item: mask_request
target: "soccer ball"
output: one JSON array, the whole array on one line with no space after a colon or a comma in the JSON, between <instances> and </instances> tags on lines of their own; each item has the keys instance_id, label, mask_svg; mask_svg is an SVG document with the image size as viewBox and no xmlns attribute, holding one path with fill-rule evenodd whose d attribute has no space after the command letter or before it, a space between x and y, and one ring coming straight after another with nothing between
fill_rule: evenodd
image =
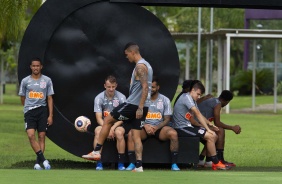
<instances>
[{"instance_id":1,"label":"soccer ball","mask_svg":"<svg viewBox=\"0 0 282 184\"><path fill-rule=\"evenodd\" d=\"M87 132L87 128L89 124L90 126L91 122L90 119L85 116L80 116L78 117L77 117L74 124L77 131L78 130L80 132Z\"/></svg>"}]
</instances>

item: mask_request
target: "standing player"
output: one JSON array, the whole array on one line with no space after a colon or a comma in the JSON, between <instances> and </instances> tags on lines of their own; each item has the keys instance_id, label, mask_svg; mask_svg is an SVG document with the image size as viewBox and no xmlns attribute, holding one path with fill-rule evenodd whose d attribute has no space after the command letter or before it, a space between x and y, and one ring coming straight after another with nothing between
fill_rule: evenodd
<instances>
[{"instance_id":1,"label":"standing player","mask_svg":"<svg viewBox=\"0 0 282 184\"><path fill-rule=\"evenodd\" d=\"M104 123L104 118L109 115L110 112L116 107L120 104L124 103L126 99L126 98L123 94L116 90L117 84L116 79L114 76L110 75L110 76L106 77L104 86L105 90L97 95L95 98L94 103L94 110L97 122L100 125L95 128L95 135L93 143L93 145L94 149L96 145L99 138L100 133L102 126ZM107 138L110 139L115 139L115 137L117 141L118 159L119 157L118 166L118 170L125 170L124 164L125 152L125 144L124 135L125 131L123 127L121 126L123 122L121 121L117 121L119 122L114 123L110 130L109 134ZM91 153L82 156L83 158L88 159L93 159L94 155L92 151ZM96 170L103 170L103 166L101 161L98 161L96 166Z\"/></svg>"},{"instance_id":2,"label":"standing player","mask_svg":"<svg viewBox=\"0 0 282 184\"><path fill-rule=\"evenodd\" d=\"M174 107L172 123L172 127L176 129L179 137L185 137L196 136L201 138L205 140L206 142L207 149L210 154L212 161L212 170L227 170L226 166L219 161L216 154L215 142L217 141L217 137L216 133L209 128L208 124L208 120L206 120L200 112L197 106L196 102L200 97L202 93L204 93L205 89L202 83L196 80L190 83L189 92L181 94L176 102ZM192 119L194 115L198 119L199 123Z\"/></svg>"},{"instance_id":3,"label":"standing player","mask_svg":"<svg viewBox=\"0 0 282 184\"><path fill-rule=\"evenodd\" d=\"M136 158L136 167L133 171L139 172L143 172L142 161L142 155L143 147L141 139L141 134L142 126L144 123L146 115L147 115L150 97L153 72L152 68L148 62L144 60L140 54L139 47L137 44L130 42L125 47L124 52L128 60L136 64L131 77L129 96L126 102L120 105L116 108L104 119L104 123L101 130L100 135L93 153L95 160L100 160L101 156L100 151L105 140L113 124L118 121L128 121L131 125L132 129L131 130L134 143Z\"/></svg>"},{"instance_id":4,"label":"standing player","mask_svg":"<svg viewBox=\"0 0 282 184\"><path fill-rule=\"evenodd\" d=\"M219 129L220 130L216 133L218 134L218 139L216 143L216 147L217 155L218 159L223 163L229 166L236 166L234 163L225 161L224 156L225 135L225 129L230 130L231 130L236 134L240 134L242 128L238 125L230 126L232 125L227 125L222 122L221 123L220 116L221 108L225 107L233 98L233 93L227 90L223 90L219 97L217 98L210 98L198 103L198 106L200 111L210 122L214 121L214 123ZM206 150L205 147L199 157L199 166L204 166L205 164L204 157L205 159L206 154ZM209 161L209 157L205 160Z\"/></svg>"},{"instance_id":5,"label":"standing player","mask_svg":"<svg viewBox=\"0 0 282 184\"><path fill-rule=\"evenodd\" d=\"M21 98L21 102L24 107L24 115L25 127L30 144L33 150L37 154L36 164L34 165L34 169L38 170L42 169L39 163L43 163L45 169L47 170L51 169L51 167L48 160L46 160L43 154L45 149L45 137L48 126L52 125L53 121L53 100L52 95L54 94L53 85L51 79L41 73L43 66L39 58L33 58L30 67L32 74L22 79L20 86L19 95ZM38 133L38 141L35 139L35 134L36 129ZM48 104L48 110L47 106Z\"/></svg>"},{"instance_id":6,"label":"standing player","mask_svg":"<svg viewBox=\"0 0 282 184\"><path fill-rule=\"evenodd\" d=\"M152 85L151 98L148 113L146 117L145 123L142 129L141 134L141 139L143 140L149 137L155 137L161 141L165 141L170 140L170 147L172 162L171 170L176 171L180 170L176 163L177 163L178 149L178 138L177 133L171 126L167 126L170 121L172 113L171 109L170 100L165 96L159 93L159 88L160 88L157 77L152 80ZM135 167L134 160L134 143L132 139L131 130L128 135L128 153L130 164L125 170L133 170Z\"/></svg>"}]
</instances>

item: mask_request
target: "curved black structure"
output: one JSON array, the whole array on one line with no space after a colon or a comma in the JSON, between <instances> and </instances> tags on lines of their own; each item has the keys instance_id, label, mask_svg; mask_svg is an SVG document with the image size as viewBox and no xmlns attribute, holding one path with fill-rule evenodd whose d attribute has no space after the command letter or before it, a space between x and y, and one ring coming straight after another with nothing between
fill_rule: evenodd
<instances>
[{"instance_id":1,"label":"curved black structure","mask_svg":"<svg viewBox=\"0 0 282 184\"><path fill-rule=\"evenodd\" d=\"M92 130L96 126L96 122L93 110L95 96L103 90L104 79L107 75L112 74L116 76L119 84L117 89L128 96L130 76L134 65L129 63L125 57L123 49L127 42L132 41L137 42L141 49L141 55L152 65L155 75L160 78L161 88L161 92L172 99L177 88L179 73L179 64L178 55L174 41L165 26L151 13L145 9L137 5L112 3L108 1L88 0L79 1L75 0L47 0L32 19L25 33L21 46L19 56L18 70L19 82L24 77L30 74L30 62L32 57L40 57L43 61L43 73L52 78L55 92L54 99L55 108L54 117L54 123L48 130L47 136L60 147L75 155L80 156L92 150L93 134L89 133L81 133L75 130L73 122L79 115L84 115L90 118L92 123Z\"/></svg>"}]
</instances>

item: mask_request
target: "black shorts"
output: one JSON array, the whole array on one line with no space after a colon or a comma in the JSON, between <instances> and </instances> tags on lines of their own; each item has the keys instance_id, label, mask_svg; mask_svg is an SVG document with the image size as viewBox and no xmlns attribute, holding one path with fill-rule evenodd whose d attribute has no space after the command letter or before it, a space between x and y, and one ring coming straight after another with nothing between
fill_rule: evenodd
<instances>
[{"instance_id":1,"label":"black shorts","mask_svg":"<svg viewBox=\"0 0 282 184\"><path fill-rule=\"evenodd\" d=\"M47 107L45 106L40 106L40 107L27 111L24 115L25 127L26 131L28 129L34 129L38 131L39 132L46 132L47 130L48 125L47 122L48 114Z\"/></svg>"},{"instance_id":2,"label":"black shorts","mask_svg":"<svg viewBox=\"0 0 282 184\"><path fill-rule=\"evenodd\" d=\"M183 128L179 128L181 129L176 128L175 130L177 131L178 135L178 137L198 137L203 138L206 132L206 129L201 127L185 127Z\"/></svg>"},{"instance_id":3,"label":"black shorts","mask_svg":"<svg viewBox=\"0 0 282 184\"><path fill-rule=\"evenodd\" d=\"M161 131L163 127L159 129L154 133L156 134L152 135L150 133L150 135L146 132L145 128L143 128L146 133L147 137L154 137L158 139L159 141L159 136Z\"/></svg>"},{"instance_id":4,"label":"black shorts","mask_svg":"<svg viewBox=\"0 0 282 184\"><path fill-rule=\"evenodd\" d=\"M138 119L136 119L136 112L138 108L138 106L132 104L126 103L122 103L124 104L121 104L117 107L112 110L111 113L110 113L113 118L118 121L123 121L126 127L126 124L130 124L131 128L134 129L141 130L145 121L146 116L148 111L148 107L144 107L143 110L143 114L142 118Z\"/></svg>"}]
</instances>

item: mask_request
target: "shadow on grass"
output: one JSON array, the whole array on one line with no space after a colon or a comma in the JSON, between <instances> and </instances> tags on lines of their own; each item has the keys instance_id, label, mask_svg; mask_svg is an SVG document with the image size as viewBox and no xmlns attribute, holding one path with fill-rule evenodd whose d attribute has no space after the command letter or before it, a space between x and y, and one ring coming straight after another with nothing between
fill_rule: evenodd
<instances>
[{"instance_id":1,"label":"shadow on grass","mask_svg":"<svg viewBox=\"0 0 282 184\"><path fill-rule=\"evenodd\" d=\"M73 161L61 159L51 159L53 160L49 160L52 167L52 169L77 169L86 170L88 169L95 170L96 164L96 162L92 161L87 161L83 162L79 161ZM282 172L282 166L278 167L265 167L258 166L254 167L234 167L230 169L230 171L235 172L267 172ZM34 167L35 161L33 160L31 161L26 161L18 162L6 169L30 169ZM153 164L143 163L143 165L146 169L159 170L170 170L170 164ZM183 170L206 171L211 171L211 168L194 168L192 164L179 164L179 166L183 172ZM113 163L103 163L104 169L107 170L113 170L117 169L117 164ZM126 162L125 166L129 165Z\"/></svg>"}]
</instances>

